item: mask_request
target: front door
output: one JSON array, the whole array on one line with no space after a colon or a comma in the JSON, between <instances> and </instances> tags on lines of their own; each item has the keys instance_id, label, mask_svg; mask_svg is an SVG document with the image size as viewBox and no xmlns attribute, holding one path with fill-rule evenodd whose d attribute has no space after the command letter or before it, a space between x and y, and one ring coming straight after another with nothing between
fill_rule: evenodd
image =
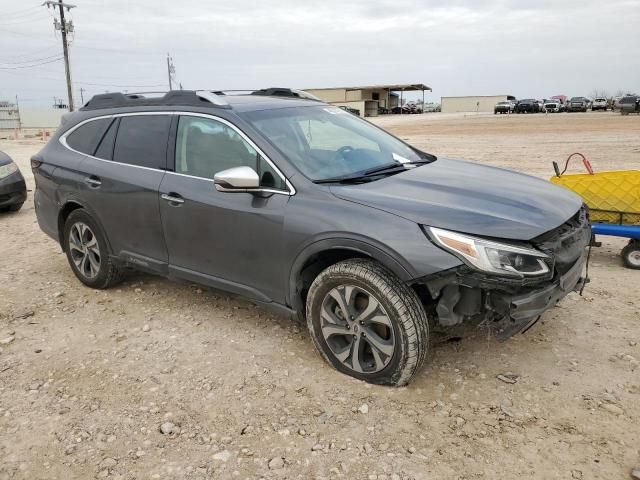
<instances>
[{"instance_id":1,"label":"front door","mask_svg":"<svg viewBox=\"0 0 640 480\"><path fill-rule=\"evenodd\" d=\"M284 177L266 158L254 143L226 120L194 115L181 115L178 120L174 153L175 163L174 172L167 172L160 186L160 212L169 255L170 269L174 274L263 301L283 301L282 276L286 267L283 258L283 218L289 195ZM213 179L216 173L236 166L249 166L257 171L265 191L261 194L238 192L220 192L215 189Z\"/></svg>"}]
</instances>

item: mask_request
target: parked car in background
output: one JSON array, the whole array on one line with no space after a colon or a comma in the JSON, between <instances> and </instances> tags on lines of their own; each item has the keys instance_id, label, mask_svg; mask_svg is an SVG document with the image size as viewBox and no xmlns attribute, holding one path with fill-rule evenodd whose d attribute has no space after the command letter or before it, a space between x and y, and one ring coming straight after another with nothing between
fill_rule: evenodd
<instances>
[{"instance_id":1,"label":"parked car in background","mask_svg":"<svg viewBox=\"0 0 640 480\"><path fill-rule=\"evenodd\" d=\"M545 112L550 113L558 113L562 111L563 110L563 106L561 102L559 100L549 99L544 102L544 108Z\"/></svg>"},{"instance_id":2,"label":"parked car in background","mask_svg":"<svg viewBox=\"0 0 640 480\"><path fill-rule=\"evenodd\" d=\"M20 210L27 198L27 194L25 181L16 163L5 153L0 150L0 212L15 211Z\"/></svg>"},{"instance_id":3,"label":"parked car in background","mask_svg":"<svg viewBox=\"0 0 640 480\"><path fill-rule=\"evenodd\" d=\"M569 101L567 107L567 111L572 112L587 112L589 105L589 100L585 97L572 97Z\"/></svg>"},{"instance_id":4,"label":"parked car in background","mask_svg":"<svg viewBox=\"0 0 640 480\"><path fill-rule=\"evenodd\" d=\"M432 102L428 102L424 104L424 112L440 112L441 108L439 103Z\"/></svg>"},{"instance_id":5,"label":"parked car in background","mask_svg":"<svg viewBox=\"0 0 640 480\"><path fill-rule=\"evenodd\" d=\"M541 106L538 100L534 99L523 99L518 101L515 110L516 113L539 113L542 111Z\"/></svg>"},{"instance_id":6,"label":"parked car in background","mask_svg":"<svg viewBox=\"0 0 640 480\"><path fill-rule=\"evenodd\" d=\"M619 107L622 115L627 115L633 113L640 113L640 96L633 95L631 96L626 96L619 100Z\"/></svg>"},{"instance_id":7,"label":"parked car in background","mask_svg":"<svg viewBox=\"0 0 640 480\"><path fill-rule=\"evenodd\" d=\"M608 99L604 98L597 98L593 100L592 105L591 107L592 111L602 110L606 111L609 107L609 103Z\"/></svg>"},{"instance_id":8,"label":"parked car in background","mask_svg":"<svg viewBox=\"0 0 640 480\"><path fill-rule=\"evenodd\" d=\"M513 113L515 109L515 104L511 101L502 101L497 103L494 107L494 114L506 114Z\"/></svg>"},{"instance_id":9,"label":"parked car in background","mask_svg":"<svg viewBox=\"0 0 640 480\"><path fill-rule=\"evenodd\" d=\"M172 91L157 99L116 93L95 96L78 111L67 115L52 139L31 159L35 182L35 210L40 228L62 246L73 274L85 285L99 290L117 284L127 266L168 277L199 283L245 296L256 303L304 322L320 355L338 371L374 384L403 385L410 381L428 356L435 334L462 325L485 325L503 340L527 329L570 292L581 289L591 231L587 211L580 197L545 180L481 164L436 157L335 106L303 97L292 89L290 99L267 90L257 94L219 95L209 91Z\"/></svg>"},{"instance_id":10,"label":"parked car in background","mask_svg":"<svg viewBox=\"0 0 640 480\"><path fill-rule=\"evenodd\" d=\"M567 96L563 95L555 95L550 98L550 100L555 100L559 101L562 106L566 105L568 99Z\"/></svg>"},{"instance_id":11,"label":"parked car in background","mask_svg":"<svg viewBox=\"0 0 640 480\"><path fill-rule=\"evenodd\" d=\"M346 106L340 106L338 107L348 112L357 116L360 116L360 111L361 110Z\"/></svg>"}]
</instances>

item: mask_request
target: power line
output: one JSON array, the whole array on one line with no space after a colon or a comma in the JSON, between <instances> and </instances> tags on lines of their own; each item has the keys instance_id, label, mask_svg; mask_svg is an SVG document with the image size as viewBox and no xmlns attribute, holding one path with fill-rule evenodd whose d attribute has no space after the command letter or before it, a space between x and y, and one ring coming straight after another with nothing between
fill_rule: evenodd
<instances>
[{"instance_id":1,"label":"power line","mask_svg":"<svg viewBox=\"0 0 640 480\"><path fill-rule=\"evenodd\" d=\"M142 88L149 88L162 87L166 87L166 84L146 85L134 85L112 84L95 83L85 82L73 82L74 84L96 86L110 87L127 88L125 87Z\"/></svg>"},{"instance_id":2,"label":"power line","mask_svg":"<svg viewBox=\"0 0 640 480\"><path fill-rule=\"evenodd\" d=\"M28 60L24 60L17 62L12 62L0 61L0 64L5 64L10 66L13 65L18 65L38 62L48 60L54 58L61 58L61 54L60 52L56 53L56 54L45 57L34 59Z\"/></svg>"},{"instance_id":3,"label":"power line","mask_svg":"<svg viewBox=\"0 0 640 480\"><path fill-rule=\"evenodd\" d=\"M20 11L7 12L3 14L3 18L7 20L11 20L20 18L31 15L33 12L34 14L36 10L40 11L39 10L40 5L36 5Z\"/></svg>"},{"instance_id":4,"label":"power line","mask_svg":"<svg viewBox=\"0 0 640 480\"><path fill-rule=\"evenodd\" d=\"M0 66L0 70L13 70L20 69L37 67L43 65L56 62L62 60L64 56L60 56L57 58L42 62L29 65L24 65L12 66L8 67Z\"/></svg>"}]
</instances>

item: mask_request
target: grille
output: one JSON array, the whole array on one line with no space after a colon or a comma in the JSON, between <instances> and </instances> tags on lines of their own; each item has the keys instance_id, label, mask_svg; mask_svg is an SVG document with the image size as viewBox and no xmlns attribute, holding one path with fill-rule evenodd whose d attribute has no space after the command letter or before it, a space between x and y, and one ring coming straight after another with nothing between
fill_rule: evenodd
<instances>
[{"instance_id":1,"label":"grille","mask_svg":"<svg viewBox=\"0 0 640 480\"><path fill-rule=\"evenodd\" d=\"M561 226L542 235L533 240L532 243L541 250L553 256L555 260L556 271L562 275L568 271L582 255L586 246L590 243L591 231L587 207L583 206L575 215Z\"/></svg>"}]
</instances>

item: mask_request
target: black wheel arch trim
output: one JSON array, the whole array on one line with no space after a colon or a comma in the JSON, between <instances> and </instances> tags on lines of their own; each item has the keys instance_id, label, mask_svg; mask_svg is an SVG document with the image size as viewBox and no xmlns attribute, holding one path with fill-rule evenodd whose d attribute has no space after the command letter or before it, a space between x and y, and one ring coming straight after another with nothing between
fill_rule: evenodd
<instances>
[{"instance_id":1,"label":"black wheel arch trim","mask_svg":"<svg viewBox=\"0 0 640 480\"><path fill-rule=\"evenodd\" d=\"M298 294L298 280L305 266L313 256L321 253L339 250L350 250L357 254L371 258L378 261L405 282L415 279L417 275L409 265L400 255L381 245L376 245L367 240L359 238L339 237L329 237L331 238L318 239L304 246L297 254L291 266L286 293L286 304L296 310L300 309Z\"/></svg>"},{"instance_id":2,"label":"black wheel arch trim","mask_svg":"<svg viewBox=\"0 0 640 480\"><path fill-rule=\"evenodd\" d=\"M65 208L70 204L74 204L78 205L78 208L85 210L98 225L102 232L105 240L107 244L108 252L111 255L113 251L108 235L99 217L93 209L81 200L74 197L65 198L60 204L60 208L58 210L58 218L57 220L59 226L60 222L60 217ZM58 228L58 239L61 247L64 251L64 223L62 223L62 228Z\"/></svg>"}]
</instances>

